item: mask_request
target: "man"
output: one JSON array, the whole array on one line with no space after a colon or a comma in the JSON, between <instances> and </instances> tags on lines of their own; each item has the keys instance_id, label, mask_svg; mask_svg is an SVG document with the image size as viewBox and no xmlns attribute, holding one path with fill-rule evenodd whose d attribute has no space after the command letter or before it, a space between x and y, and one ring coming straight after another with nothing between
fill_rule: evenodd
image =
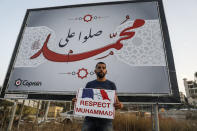
<instances>
[{"instance_id":1,"label":"man","mask_svg":"<svg viewBox=\"0 0 197 131\"><path fill-rule=\"evenodd\" d=\"M97 77L97 79L87 83L86 87L85 88L105 89L108 90L116 90L116 87L114 83L106 79L106 77L105 77L107 73L106 64L102 62L98 62L96 65L95 69L95 73ZM99 118L86 116L82 127L82 131L113 131L112 119ZM123 108L123 104L119 101L117 95L116 98L114 105L115 109L119 109ZM77 99L75 98L71 100L74 102L72 103L76 102Z\"/></svg>"}]
</instances>

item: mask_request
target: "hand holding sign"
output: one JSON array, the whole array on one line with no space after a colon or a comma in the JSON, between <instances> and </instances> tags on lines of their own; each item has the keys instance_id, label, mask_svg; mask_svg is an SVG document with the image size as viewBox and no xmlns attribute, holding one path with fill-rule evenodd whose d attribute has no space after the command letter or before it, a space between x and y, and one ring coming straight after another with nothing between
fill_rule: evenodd
<instances>
[{"instance_id":1,"label":"hand holding sign","mask_svg":"<svg viewBox=\"0 0 197 131\"><path fill-rule=\"evenodd\" d=\"M116 94L115 96L116 100L114 104L115 109L122 109L123 107L123 105L119 100Z\"/></svg>"}]
</instances>

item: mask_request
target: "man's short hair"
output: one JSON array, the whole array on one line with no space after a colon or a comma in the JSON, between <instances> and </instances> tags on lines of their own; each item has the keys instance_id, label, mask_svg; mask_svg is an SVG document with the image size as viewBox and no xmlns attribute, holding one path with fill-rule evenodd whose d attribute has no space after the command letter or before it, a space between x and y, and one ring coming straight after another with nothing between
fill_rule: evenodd
<instances>
[{"instance_id":1,"label":"man's short hair","mask_svg":"<svg viewBox=\"0 0 197 131\"><path fill-rule=\"evenodd\" d=\"M98 62L95 67L96 69L97 67L97 65L99 64L103 64L107 65L103 62Z\"/></svg>"}]
</instances>

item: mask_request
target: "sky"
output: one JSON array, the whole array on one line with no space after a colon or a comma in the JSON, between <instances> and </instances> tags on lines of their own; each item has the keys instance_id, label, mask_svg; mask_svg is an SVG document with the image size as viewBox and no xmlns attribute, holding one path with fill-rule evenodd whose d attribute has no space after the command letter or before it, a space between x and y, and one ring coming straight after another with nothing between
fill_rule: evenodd
<instances>
[{"instance_id":1,"label":"sky","mask_svg":"<svg viewBox=\"0 0 197 131\"><path fill-rule=\"evenodd\" d=\"M169 32L174 59L179 89L181 92L185 92L183 82L183 78L187 78L189 80L194 80L194 73L197 72L197 12L197 0L163 0L165 14ZM0 86L2 86L8 69L11 58L16 42L26 11L26 9L48 7L59 6L79 4L91 3L104 2L108 2L113 0L0 0ZM120 0L118 1L124 1Z\"/></svg>"}]
</instances>

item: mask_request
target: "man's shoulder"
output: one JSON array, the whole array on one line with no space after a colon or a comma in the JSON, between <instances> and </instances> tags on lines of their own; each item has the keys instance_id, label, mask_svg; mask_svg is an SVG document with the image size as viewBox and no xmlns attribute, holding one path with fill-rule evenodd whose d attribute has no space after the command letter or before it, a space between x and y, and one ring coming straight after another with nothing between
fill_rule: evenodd
<instances>
[{"instance_id":1,"label":"man's shoulder","mask_svg":"<svg viewBox=\"0 0 197 131\"><path fill-rule=\"evenodd\" d=\"M87 84L91 84L96 83L97 80L94 80L87 82Z\"/></svg>"},{"instance_id":2,"label":"man's shoulder","mask_svg":"<svg viewBox=\"0 0 197 131\"><path fill-rule=\"evenodd\" d=\"M107 80L109 84L112 89L112 90L116 90L116 88L117 90L116 85L113 81Z\"/></svg>"},{"instance_id":3,"label":"man's shoulder","mask_svg":"<svg viewBox=\"0 0 197 131\"><path fill-rule=\"evenodd\" d=\"M112 90L116 90L116 86L115 83L109 80L103 81L103 82L95 80L91 80L93 81L90 81L87 83L85 88L100 88L98 89L102 88Z\"/></svg>"},{"instance_id":4,"label":"man's shoulder","mask_svg":"<svg viewBox=\"0 0 197 131\"><path fill-rule=\"evenodd\" d=\"M116 84L112 81L107 79L107 80L103 82L110 84L114 84L114 85ZM98 82L96 79L94 80L90 81L86 84L93 84Z\"/></svg>"},{"instance_id":5,"label":"man's shoulder","mask_svg":"<svg viewBox=\"0 0 197 131\"><path fill-rule=\"evenodd\" d=\"M112 81L107 79L106 82L111 83L109 84L114 84L114 85L116 84Z\"/></svg>"},{"instance_id":6,"label":"man's shoulder","mask_svg":"<svg viewBox=\"0 0 197 131\"><path fill-rule=\"evenodd\" d=\"M96 82L96 80L94 80L87 82L85 89L86 88L92 88L92 87Z\"/></svg>"}]
</instances>

